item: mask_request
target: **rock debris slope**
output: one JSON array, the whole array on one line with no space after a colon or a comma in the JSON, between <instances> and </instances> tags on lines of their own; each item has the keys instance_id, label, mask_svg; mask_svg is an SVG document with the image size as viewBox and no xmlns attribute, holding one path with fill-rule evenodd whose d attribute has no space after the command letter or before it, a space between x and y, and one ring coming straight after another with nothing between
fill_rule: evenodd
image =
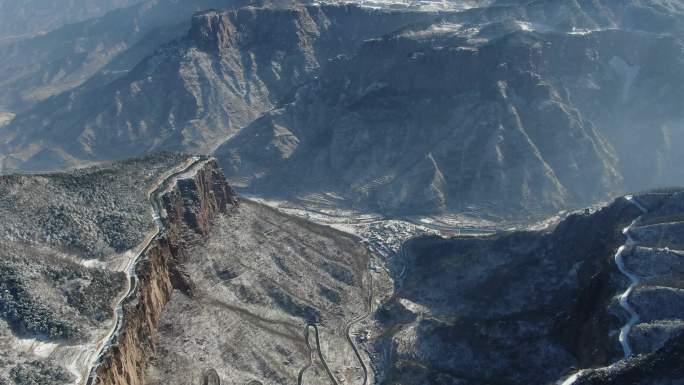
<instances>
[{"instance_id":1,"label":"rock debris slope","mask_svg":"<svg viewBox=\"0 0 684 385\"><path fill-rule=\"evenodd\" d=\"M239 206L217 220L207 242L190 249L184 269L192 290L174 292L160 322L158 353L147 372L146 384L169 384L196 383L203 378L208 382L207 370L215 371L222 383L257 384L329 384L331 374L337 383L362 384L364 377L362 366L347 339L350 325L353 341L359 327L352 322L368 313L370 282L368 267L370 253L358 240L348 235L279 212L248 200L241 200ZM364 366L368 364L366 353L361 351Z\"/></svg>"}]
</instances>

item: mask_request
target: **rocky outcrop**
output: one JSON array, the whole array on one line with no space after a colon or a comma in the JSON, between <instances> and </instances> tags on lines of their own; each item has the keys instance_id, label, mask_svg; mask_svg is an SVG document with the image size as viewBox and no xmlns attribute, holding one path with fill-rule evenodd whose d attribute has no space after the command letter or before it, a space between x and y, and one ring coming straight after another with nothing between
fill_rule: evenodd
<instances>
[{"instance_id":1,"label":"rocky outcrop","mask_svg":"<svg viewBox=\"0 0 684 385\"><path fill-rule=\"evenodd\" d=\"M215 160L210 160L205 167L199 169L193 179L179 179L175 188L162 196L162 205L168 216L168 232L175 238L181 237L187 228L200 235L205 235L209 232L212 220L216 213L225 211L225 209L237 203L235 194L230 186L226 182L223 174Z\"/></svg>"},{"instance_id":2,"label":"rocky outcrop","mask_svg":"<svg viewBox=\"0 0 684 385\"><path fill-rule=\"evenodd\" d=\"M179 179L173 188L161 197L164 209L168 215L164 234L153 242L136 268L139 279L135 299L125 304L122 331L114 346L108 352L98 370L98 385L141 385L145 369L153 353L156 330L163 308L169 300L174 289L179 289L189 294L191 290L183 276L181 267L187 245L208 234L212 219L220 213L237 204L236 198L214 161L208 161L191 176Z\"/></svg>"}]
</instances>

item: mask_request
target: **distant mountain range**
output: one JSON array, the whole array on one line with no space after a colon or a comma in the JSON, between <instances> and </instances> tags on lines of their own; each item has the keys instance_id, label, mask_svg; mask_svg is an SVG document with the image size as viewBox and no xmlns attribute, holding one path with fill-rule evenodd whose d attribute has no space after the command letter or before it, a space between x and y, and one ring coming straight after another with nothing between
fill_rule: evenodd
<instances>
[{"instance_id":1,"label":"distant mountain range","mask_svg":"<svg viewBox=\"0 0 684 385\"><path fill-rule=\"evenodd\" d=\"M606 199L622 191L683 182L679 144L683 141L684 60L682 51L683 11L679 2L590 0L498 1L464 10L425 10L418 7L334 5L305 6L277 3L240 8L241 3L225 1L147 2L36 38L1 47L0 73L10 74L0 91L6 111L17 115L0 132L3 169L52 169L164 150L215 152L233 183L257 194L298 196L332 190L346 199L346 204L391 213L427 213L475 208L497 214L542 213ZM205 7L234 10L201 12L190 18L191 11Z\"/></svg>"},{"instance_id":2,"label":"distant mountain range","mask_svg":"<svg viewBox=\"0 0 684 385\"><path fill-rule=\"evenodd\" d=\"M67 24L81 21L102 15L108 11L137 3L142 0L67 0L61 1L39 0L0 0L0 44L4 41L14 40L29 36L48 32Z\"/></svg>"},{"instance_id":3,"label":"distant mountain range","mask_svg":"<svg viewBox=\"0 0 684 385\"><path fill-rule=\"evenodd\" d=\"M240 0L189 0L185 1L163 0L147 0L125 8L115 10L99 17L76 23L62 26L45 34L0 46L0 109L12 111L23 110L46 98L75 88L86 82L90 84L101 84L109 82L126 73L161 45L187 33L192 13L211 8L230 8L248 3Z\"/></svg>"},{"instance_id":4,"label":"distant mountain range","mask_svg":"<svg viewBox=\"0 0 684 385\"><path fill-rule=\"evenodd\" d=\"M199 151L207 152L292 94L298 86L309 81L326 61L341 53L351 53L369 38L387 33L413 21L431 19L433 14L394 12L377 12L352 6L285 9L249 8L225 12L208 11L194 16L188 33L156 49L152 54L112 81L100 81L101 73L84 85L46 100L18 115L2 134L8 144L8 152L19 151L7 158L5 165L11 167L23 164L38 168L69 166L81 161L117 158L163 149ZM34 146L37 137L44 143Z\"/></svg>"}]
</instances>

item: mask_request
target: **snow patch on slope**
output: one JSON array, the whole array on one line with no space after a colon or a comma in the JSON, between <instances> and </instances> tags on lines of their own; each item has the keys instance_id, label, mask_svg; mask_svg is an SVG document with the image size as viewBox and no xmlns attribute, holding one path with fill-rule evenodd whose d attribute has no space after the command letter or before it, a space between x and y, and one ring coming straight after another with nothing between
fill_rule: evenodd
<instances>
[{"instance_id":1,"label":"snow patch on slope","mask_svg":"<svg viewBox=\"0 0 684 385\"><path fill-rule=\"evenodd\" d=\"M450 11L467 9L486 6L490 4L491 0L323 0L315 3L330 4L335 4L352 3L364 7L376 9L408 9L424 11Z\"/></svg>"},{"instance_id":2,"label":"snow patch on slope","mask_svg":"<svg viewBox=\"0 0 684 385\"><path fill-rule=\"evenodd\" d=\"M616 74L623 82L623 87L622 96L623 100L626 100L633 85L640 71L641 67L637 65L630 65L621 58L615 56L611 58L609 63L611 67Z\"/></svg>"},{"instance_id":3,"label":"snow patch on slope","mask_svg":"<svg viewBox=\"0 0 684 385\"><path fill-rule=\"evenodd\" d=\"M13 121L15 117L15 114L8 112L0 112L0 127L3 127L7 125Z\"/></svg>"}]
</instances>

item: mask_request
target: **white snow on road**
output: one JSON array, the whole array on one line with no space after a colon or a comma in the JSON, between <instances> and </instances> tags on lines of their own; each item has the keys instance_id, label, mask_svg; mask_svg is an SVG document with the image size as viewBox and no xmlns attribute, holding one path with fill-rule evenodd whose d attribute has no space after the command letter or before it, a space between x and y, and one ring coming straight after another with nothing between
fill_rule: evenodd
<instances>
[{"instance_id":1,"label":"white snow on road","mask_svg":"<svg viewBox=\"0 0 684 385\"><path fill-rule=\"evenodd\" d=\"M620 306L629 314L629 319L620 330L619 341L623 349L625 359L631 357L633 353L629 338L631 330L639 321L639 317L635 310L629 302L629 298L635 288L640 282L640 278L627 269L624 263L624 252L630 248L635 247L637 243L630 234L631 231L643 217L639 216L627 227L623 229L623 233L626 237L625 244L619 247L614 257L615 262L620 272L630 280L630 285L618 298ZM580 370L569 377L559 384L563 385L573 385L586 370ZM625 199L640 209L644 214L647 213L647 209L630 195L626 195ZM610 368L610 366L604 369Z\"/></svg>"},{"instance_id":2,"label":"white snow on road","mask_svg":"<svg viewBox=\"0 0 684 385\"><path fill-rule=\"evenodd\" d=\"M15 117L15 114L7 112L0 112L0 127L6 126L7 125L12 122L12 121Z\"/></svg>"},{"instance_id":3,"label":"white snow on road","mask_svg":"<svg viewBox=\"0 0 684 385\"><path fill-rule=\"evenodd\" d=\"M447 11L461 10L486 6L492 2L489 0L322 0L314 2L321 4L341 4L346 3L357 4L363 7L378 9L409 9L425 11Z\"/></svg>"}]
</instances>

